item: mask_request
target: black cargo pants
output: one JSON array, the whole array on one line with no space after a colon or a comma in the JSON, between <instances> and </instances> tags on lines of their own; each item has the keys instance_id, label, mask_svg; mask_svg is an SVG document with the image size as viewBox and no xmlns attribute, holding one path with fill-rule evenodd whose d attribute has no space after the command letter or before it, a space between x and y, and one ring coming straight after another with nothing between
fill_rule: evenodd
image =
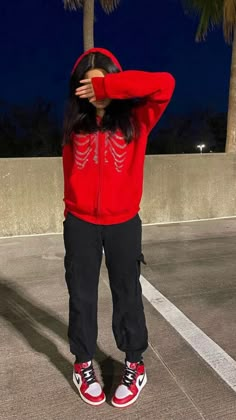
<instances>
[{"instance_id":1,"label":"black cargo pants","mask_svg":"<svg viewBox=\"0 0 236 420\"><path fill-rule=\"evenodd\" d=\"M148 343L147 331L142 300L142 292L139 279L140 275L140 261L144 262L141 247L142 225L138 214L127 222L111 225L96 225L81 220L69 213L64 223L65 264L66 278L69 294L69 326L68 333L70 349L79 362L86 362L94 357L97 339L97 318L98 286L103 247L104 249L106 265L108 272L113 304L113 310L112 327L117 347L126 354L126 359L131 362L136 362L140 360L142 353L146 350Z\"/></svg>"}]
</instances>

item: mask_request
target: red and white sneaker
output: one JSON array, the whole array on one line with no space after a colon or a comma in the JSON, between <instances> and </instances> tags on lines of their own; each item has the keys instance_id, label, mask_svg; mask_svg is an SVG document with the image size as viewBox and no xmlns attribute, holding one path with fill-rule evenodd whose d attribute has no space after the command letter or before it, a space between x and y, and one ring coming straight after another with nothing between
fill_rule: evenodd
<instances>
[{"instance_id":1,"label":"red and white sneaker","mask_svg":"<svg viewBox=\"0 0 236 420\"><path fill-rule=\"evenodd\" d=\"M92 363L92 361L81 363L75 363L73 373L73 381L78 390L82 400L91 405L96 406L101 404L105 402L106 397L99 382L97 381Z\"/></svg>"},{"instance_id":2,"label":"red and white sneaker","mask_svg":"<svg viewBox=\"0 0 236 420\"><path fill-rule=\"evenodd\" d=\"M116 391L111 401L113 406L118 407L126 407L132 404L137 400L140 393L143 388L147 382L147 377L143 361L136 363L131 363L126 361L124 374L122 380L121 384L117 387Z\"/></svg>"}]
</instances>

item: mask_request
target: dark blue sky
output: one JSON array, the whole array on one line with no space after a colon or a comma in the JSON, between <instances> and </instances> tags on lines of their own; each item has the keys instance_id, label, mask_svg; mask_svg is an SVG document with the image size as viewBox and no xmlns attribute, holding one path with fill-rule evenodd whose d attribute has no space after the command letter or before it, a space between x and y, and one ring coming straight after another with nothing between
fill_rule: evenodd
<instances>
[{"instance_id":1,"label":"dark blue sky","mask_svg":"<svg viewBox=\"0 0 236 420\"><path fill-rule=\"evenodd\" d=\"M152 71L169 71L175 76L177 83L175 94L168 112L173 113L210 108L220 111L227 110L229 76L230 72L231 50L224 42L221 30L216 30L209 34L207 42L198 44L194 41L196 22L184 15L179 0L166 0L162 3L156 0L142 1L121 0L121 6L110 16L104 15L97 0L95 31L95 45L110 49L119 59L124 69L138 69ZM37 97L43 97L56 103L60 115L62 111L67 91L68 76L75 60L82 51L82 12L64 12L62 0L9 0L0 6L0 47L1 55L0 78L0 98L9 102L22 103L33 101Z\"/></svg>"}]
</instances>

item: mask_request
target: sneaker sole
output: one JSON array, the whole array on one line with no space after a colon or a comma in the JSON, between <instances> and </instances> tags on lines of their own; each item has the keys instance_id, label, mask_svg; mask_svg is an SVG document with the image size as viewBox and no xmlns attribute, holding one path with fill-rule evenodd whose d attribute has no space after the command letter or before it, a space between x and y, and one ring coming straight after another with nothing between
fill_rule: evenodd
<instances>
[{"instance_id":1,"label":"sneaker sole","mask_svg":"<svg viewBox=\"0 0 236 420\"><path fill-rule=\"evenodd\" d=\"M80 387L79 387L75 376L73 372L73 382L77 389L82 400L88 404L94 406L98 406L102 404L106 401L106 397L101 401L97 402L93 402L85 398L82 394L80 390Z\"/></svg>"},{"instance_id":2,"label":"sneaker sole","mask_svg":"<svg viewBox=\"0 0 236 420\"><path fill-rule=\"evenodd\" d=\"M139 391L135 397L135 398L128 402L124 404L118 404L116 403L112 400L111 402L114 407L119 408L124 408L129 406L135 403L137 400L140 394L140 393L146 384L147 382L147 376L146 373L142 384L139 390Z\"/></svg>"}]
</instances>

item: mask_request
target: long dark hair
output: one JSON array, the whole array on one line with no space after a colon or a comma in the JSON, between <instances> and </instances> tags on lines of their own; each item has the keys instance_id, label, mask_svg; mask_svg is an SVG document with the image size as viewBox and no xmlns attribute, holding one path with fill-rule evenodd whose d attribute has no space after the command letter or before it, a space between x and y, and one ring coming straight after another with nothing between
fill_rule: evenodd
<instances>
[{"instance_id":1,"label":"long dark hair","mask_svg":"<svg viewBox=\"0 0 236 420\"><path fill-rule=\"evenodd\" d=\"M96 68L102 69L109 73L118 73L120 70L109 57L99 52L95 52L85 56L78 65L70 78L68 102L64 118L64 129L63 144L70 143L72 132L78 133L82 132L87 133L91 133L100 130L114 132L119 129L123 133L125 141L129 143L133 140L138 133L138 125L135 119L132 111L136 103L135 100L112 100L109 106L107 106L106 111L98 127L96 116L96 108L86 99L82 99L75 95L75 89L81 86L80 82L84 77L85 73L90 70Z\"/></svg>"}]
</instances>

